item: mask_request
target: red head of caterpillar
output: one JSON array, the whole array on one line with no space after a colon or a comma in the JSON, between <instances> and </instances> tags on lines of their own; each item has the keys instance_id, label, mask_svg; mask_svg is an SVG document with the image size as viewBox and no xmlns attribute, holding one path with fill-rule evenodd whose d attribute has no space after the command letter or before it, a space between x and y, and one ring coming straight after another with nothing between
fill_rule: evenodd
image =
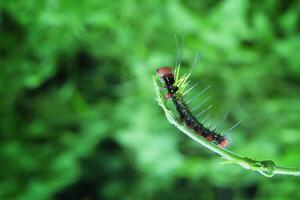
<instances>
[{"instance_id":1,"label":"red head of caterpillar","mask_svg":"<svg viewBox=\"0 0 300 200\"><path fill-rule=\"evenodd\" d=\"M174 75L171 67L165 66L158 68L157 71L156 70L158 76L162 78L164 77L173 76L174 78Z\"/></svg>"}]
</instances>

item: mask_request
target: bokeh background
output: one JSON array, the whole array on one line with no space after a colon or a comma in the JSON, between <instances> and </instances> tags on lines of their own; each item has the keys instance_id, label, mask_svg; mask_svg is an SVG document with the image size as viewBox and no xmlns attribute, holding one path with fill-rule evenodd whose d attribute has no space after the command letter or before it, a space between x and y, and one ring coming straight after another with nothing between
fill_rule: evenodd
<instances>
[{"instance_id":1,"label":"bokeh background","mask_svg":"<svg viewBox=\"0 0 300 200\"><path fill-rule=\"evenodd\" d=\"M127 0L112 1L104 0L92 0L80 1L68 0L22 1L0 0L0 170L0 200L44 200L150 199L300 199L300 178L279 176L268 178L234 165L221 165L222 159L192 141L170 124L156 102L152 78L158 66L175 65L176 51L174 34L185 37L182 62L183 72L188 71L193 62L196 52L200 52L201 60L191 77L191 82L200 84L193 92L198 93L208 85L213 86L207 93L194 102L196 106L207 94L212 96L209 103L214 105L209 122L219 127L225 112L230 111L223 129L229 129L238 119L243 121L230 135L231 143L229 149L243 155L258 159L270 159L283 166L300 166L299 148L300 140L300 3L296 1L267 0L263 1L239 0L207 0L203 1L185 0L145 0L141 1Z\"/></svg>"}]
</instances>

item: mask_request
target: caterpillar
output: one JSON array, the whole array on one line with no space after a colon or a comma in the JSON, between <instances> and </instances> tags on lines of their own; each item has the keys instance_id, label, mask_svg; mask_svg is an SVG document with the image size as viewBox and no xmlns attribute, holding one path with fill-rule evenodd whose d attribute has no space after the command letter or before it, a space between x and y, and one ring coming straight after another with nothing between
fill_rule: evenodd
<instances>
[{"instance_id":1,"label":"caterpillar","mask_svg":"<svg viewBox=\"0 0 300 200\"><path fill-rule=\"evenodd\" d=\"M168 66L162 66L157 69L156 73L157 75L165 85L164 86L168 92L165 96L166 99L172 99L174 105L177 111L182 122L183 122L197 134L203 137L207 140L223 148L225 148L228 144L228 140L222 135L215 130L211 130L204 125L203 123L199 122L188 107L183 98L182 92L187 85L187 80L191 73L185 75L179 79L179 66L176 70L174 75L172 68Z\"/></svg>"}]
</instances>

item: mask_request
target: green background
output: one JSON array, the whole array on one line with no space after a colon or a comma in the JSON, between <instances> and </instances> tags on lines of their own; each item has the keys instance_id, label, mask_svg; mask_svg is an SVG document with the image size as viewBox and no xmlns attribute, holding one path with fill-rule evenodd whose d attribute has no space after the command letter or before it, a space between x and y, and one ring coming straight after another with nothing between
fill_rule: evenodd
<instances>
[{"instance_id":1,"label":"green background","mask_svg":"<svg viewBox=\"0 0 300 200\"><path fill-rule=\"evenodd\" d=\"M238 119L243 122L228 135L231 144L229 149L243 155L258 159L271 159L282 166L300 166L299 148L300 140L300 55L300 1L260 0L212 0L200 1L146 0L142 1L124 0L115 1L95 0L78 1L72 0L17 0L0 0L0 182L0 200L32 200L55 199L62 200L129 199L300 199L300 179L296 177L278 176L267 178L257 173L243 169L236 165L222 165L222 159L195 143L168 123L162 111L156 103L152 77L159 66L175 65L176 51L174 35L185 36L182 65L184 72L188 71L198 50L202 59L192 75L191 82L200 84L193 92L198 93L208 85L212 86L205 95L195 100L194 106L206 96L211 95L209 103L214 105L208 122L220 127L225 112L230 111L223 129L229 129Z\"/></svg>"}]
</instances>

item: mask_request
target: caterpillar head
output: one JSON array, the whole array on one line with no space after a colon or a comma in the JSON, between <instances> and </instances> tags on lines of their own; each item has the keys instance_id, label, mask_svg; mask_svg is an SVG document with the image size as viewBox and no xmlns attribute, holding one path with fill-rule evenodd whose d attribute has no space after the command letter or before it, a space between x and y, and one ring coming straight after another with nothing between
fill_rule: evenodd
<instances>
[{"instance_id":1,"label":"caterpillar head","mask_svg":"<svg viewBox=\"0 0 300 200\"><path fill-rule=\"evenodd\" d=\"M172 68L167 66L163 66L163 67L158 68L156 72L157 72L157 74L160 78L161 81L165 83L167 87L172 87L175 82L175 79Z\"/></svg>"},{"instance_id":2,"label":"caterpillar head","mask_svg":"<svg viewBox=\"0 0 300 200\"><path fill-rule=\"evenodd\" d=\"M165 66L158 68L156 72L157 72L157 74L160 78L169 77L174 77L173 71L171 67Z\"/></svg>"}]
</instances>

